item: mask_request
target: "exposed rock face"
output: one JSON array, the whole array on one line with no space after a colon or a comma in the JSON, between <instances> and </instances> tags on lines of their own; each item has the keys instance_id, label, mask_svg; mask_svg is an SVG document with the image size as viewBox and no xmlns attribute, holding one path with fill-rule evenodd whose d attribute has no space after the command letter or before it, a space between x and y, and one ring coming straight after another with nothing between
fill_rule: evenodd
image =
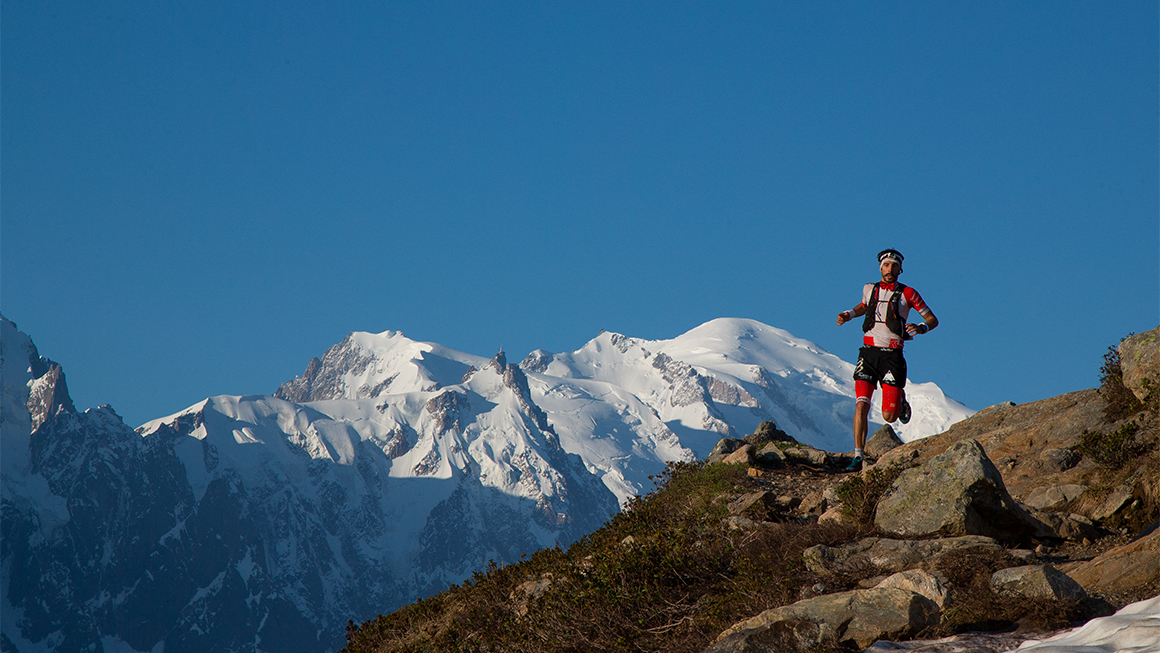
<instances>
[{"instance_id":1,"label":"exposed rock face","mask_svg":"<svg viewBox=\"0 0 1160 653\"><path fill-rule=\"evenodd\" d=\"M787 650L784 644L813 645L834 642L844 646L861 649L880 639L895 639L913 636L925 628L937 626L941 612L935 602L918 593L891 587L856 590L806 599L791 605L768 610L753 618L743 621L724 631L706 653L767 650ZM773 648L780 644L783 648Z\"/></svg>"},{"instance_id":2,"label":"exposed rock face","mask_svg":"<svg viewBox=\"0 0 1160 653\"><path fill-rule=\"evenodd\" d=\"M972 439L958 443L918 468L904 471L879 502L875 524L885 532L907 537L922 537L937 534L956 536L972 534L1015 540L1029 536L1035 532L1030 516L1022 510L1006 490L1002 477L978 443Z\"/></svg>"},{"instance_id":3,"label":"exposed rock face","mask_svg":"<svg viewBox=\"0 0 1160 653\"><path fill-rule=\"evenodd\" d=\"M29 389L27 405L29 415L32 421L32 430L34 431L57 414L61 410L73 410L73 405L68 393L67 386L62 368L59 364L49 362L41 376L35 380Z\"/></svg>"},{"instance_id":4,"label":"exposed rock face","mask_svg":"<svg viewBox=\"0 0 1160 653\"><path fill-rule=\"evenodd\" d=\"M525 358L519 365L525 372L536 373L545 373L552 359L552 353L542 349L538 349L528 354Z\"/></svg>"},{"instance_id":5,"label":"exposed rock face","mask_svg":"<svg viewBox=\"0 0 1160 653\"><path fill-rule=\"evenodd\" d=\"M273 396L298 403L343 398L353 393L361 397L375 398L387 391L394 377L385 379L371 387L347 388L346 376L361 375L377 362L375 358L358 347L353 334L349 334L343 341L329 348L322 358L312 358L302 375L281 385Z\"/></svg>"},{"instance_id":6,"label":"exposed rock face","mask_svg":"<svg viewBox=\"0 0 1160 653\"><path fill-rule=\"evenodd\" d=\"M991 583L998 593L1028 598L1062 599L1080 601L1087 597L1081 585L1064 573L1048 565L1030 565L1003 569L993 573Z\"/></svg>"},{"instance_id":7,"label":"exposed rock face","mask_svg":"<svg viewBox=\"0 0 1160 653\"><path fill-rule=\"evenodd\" d=\"M1132 336L1121 342L1118 348L1123 375L1123 383L1142 401L1147 395L1147 390L1144 386L1144 381L1149 378L1153 384L1160 383L1160 325L1153 330ZM1155 384L1153 389L1160 389Z\"/></svg>"}]
</instances>

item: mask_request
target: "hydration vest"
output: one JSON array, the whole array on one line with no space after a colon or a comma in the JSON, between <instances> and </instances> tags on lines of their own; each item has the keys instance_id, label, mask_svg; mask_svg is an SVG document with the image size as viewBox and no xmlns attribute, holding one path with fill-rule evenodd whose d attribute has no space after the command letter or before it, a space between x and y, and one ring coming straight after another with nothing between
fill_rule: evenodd
<instances>
[{"instance_id":1,"label":"hydration vest","mask_svg":"<svg viewBox=\"0 0 1160 653\"><path fill-rule=\"evenodd\" d=\"M902 283L895 282L896 291L887 306L885 324L890 331L900 336L904 340L914 339L906 331L900 315L900 301L906 288ZM866 310L863 326L863 332L869 332L876 322L876 312L879 296L880 283L875 283Z\"/></svg>"}]
</instances>

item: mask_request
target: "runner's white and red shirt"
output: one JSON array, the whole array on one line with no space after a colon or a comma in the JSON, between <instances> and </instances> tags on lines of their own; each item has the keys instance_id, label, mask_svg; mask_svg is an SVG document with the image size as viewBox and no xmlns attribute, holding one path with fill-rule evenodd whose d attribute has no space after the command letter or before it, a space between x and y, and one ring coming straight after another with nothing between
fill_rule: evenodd
<instances>
[{"instance_id":1,"label":"runner's white and red shirt","mask_svg":"<svg viewBox=\"0 0 1160 653\"><path fill-rule=\"evenodd\" d=\"M865 284L862 295L862 305L868 307L875 284L880 286L874 325L872 329L864 334L864 345L869 346L896 349L903 349L903 342L902 334L896 334L889 329L885 323L888 306L897 292L897 284L888 284L879 282ZM899 304L899 316L904 326L907 322L907 317L911 308L915 309L925 318L932 314L920 295L914 288L907 286L903 292Z\"/></svg>"}]
</instances>

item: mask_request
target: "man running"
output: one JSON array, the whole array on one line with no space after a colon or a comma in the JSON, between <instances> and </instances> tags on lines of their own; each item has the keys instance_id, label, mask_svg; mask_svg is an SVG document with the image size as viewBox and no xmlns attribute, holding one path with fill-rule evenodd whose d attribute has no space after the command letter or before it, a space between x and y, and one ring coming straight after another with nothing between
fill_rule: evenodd
<instances>
[{"instance_id":1,"label":"man running","mask_svg":"<svg viewBox=\"0 0 1160 653\"><path fill-rule=\"evenodd\" d=\"M861 302L851 310L838 314L836 323L840 326L857 317L865 316L863 345L854 372L856 396L856 406L853 422L855 446L854 459L845 471L862 470L872 394L879 383L882 387L882 414L885 421L891 423L898 419L904 424L910 421L911 407L905 398L906 364L903 355L903 343L918 334L924 334L938 326L938 321L916 290L897 282L902 270L903 255L893 249L886 249L878 254L882 282L865 284ZM905 322L911 308L917 310L925 322L920 324Z\"/></svg>"}]
</instances>

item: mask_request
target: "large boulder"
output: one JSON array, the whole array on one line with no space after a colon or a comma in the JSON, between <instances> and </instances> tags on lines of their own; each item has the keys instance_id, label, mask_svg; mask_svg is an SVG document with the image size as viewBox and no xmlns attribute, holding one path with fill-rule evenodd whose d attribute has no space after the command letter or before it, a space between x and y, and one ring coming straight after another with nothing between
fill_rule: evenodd
<instances>
[{"instance_id":1,"label":"large boulder","mask_svg":"<svg viewBox=\"0 0 1160 653\"><path fill-rule=\"evenodd\" d=\"M924 537L938 534L952 536L975 534L1011 541L1019 541L1035 535L1042 527L1008 493L1000 474L977 441L969 439L958 442L920 466L903 472L883 496L878 504L875 524L882 531L904 537Z\"/></svg>"},{"instance_id":2,"label":"large boulder","mask_svg":"<svg viewBox=\"0 0 1160 653\"><path fill-rule=\"evenodd\" d=\"M1160 384L1160 325L1153 330L1132 336L1122 341L1118 348L1122 371L1124 385L1134 393L1139 399L1144 400L1148 394L1143 381L1150 380L1152 384Z\"/></svg>"},{"instance_id":3,"label":"large boulder","mask_svg":"<svg viewBox=\"0 0 1160 653\"><path fill-rule=\"evenodd\" d=\"M734 625L722 633L706 653L733 653L743 651L777 651L802 649L829 643L861 649L880 639L898 639L910 637L929 627L938 626L941 612L934 601L918 593L892 587L883 587L863 590L855 590L806 599L791 605L772 609Z\"/></svg>"},{"instance_id":4,"label":"large boulder","mask_svg":"<svg viewBox=\"0 0 1160 653\"><path fill-rule=\"evenodd\" d=\"M777 444L773 442L769 442L762 446L755 458L755 463L764 467L775 468L783 468L786 464L786 457Z\"/></svg>"}]
</instances>

